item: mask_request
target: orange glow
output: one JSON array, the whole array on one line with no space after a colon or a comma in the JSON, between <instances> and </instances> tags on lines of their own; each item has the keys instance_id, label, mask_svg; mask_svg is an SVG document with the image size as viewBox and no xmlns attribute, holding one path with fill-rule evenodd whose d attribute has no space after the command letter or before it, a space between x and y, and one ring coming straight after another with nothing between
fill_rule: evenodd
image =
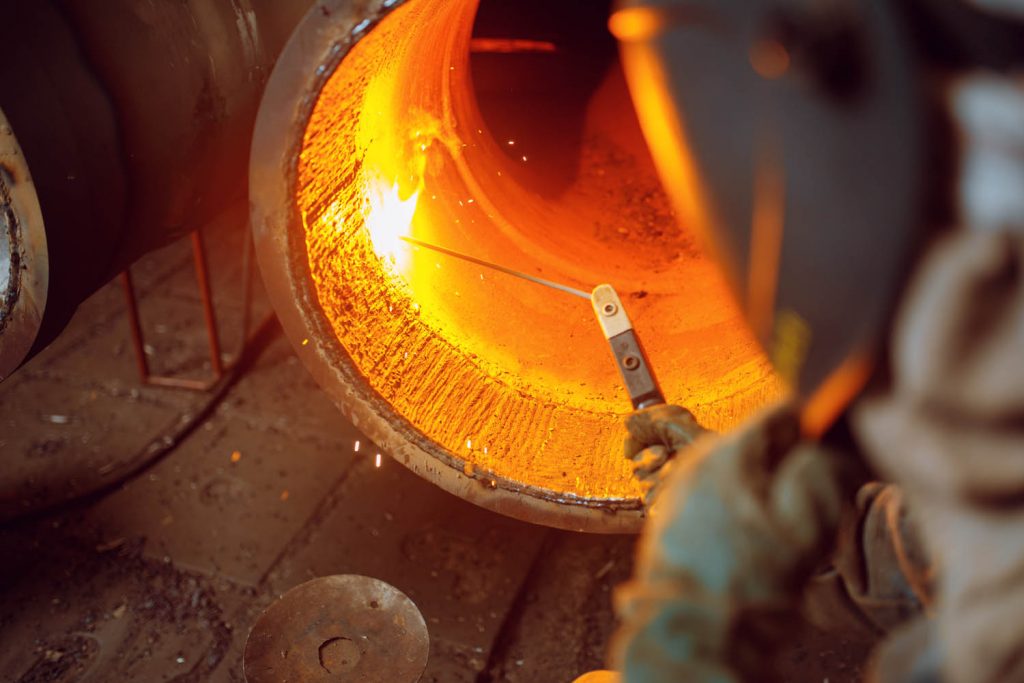
<instances>
[{"instance_id":1,"label":"orange glow","mask_svg":"<svg viewBox=\"0 0 1024 683\"><path fill-rule=\"evenodd\" d=\"M683 219L697 235L708 242L709 227L714 219L711 215L706 193L698 173L695 161L689 153L690 147L685 131L680 124L674 104L671 100L666 75L659 60L648 45L637 43L624 43L621 50L624 68L629 72L631 92L640 114L640 125L652 151L664 184L671 188L671 196ZM625 11L620 11L613 18L620 16ZM707 242L704 248L711 248Z\"/></svg>"},{"instance_id":2,"label":"orange glow","mask_svg":"<svg viewBox=\"0 0 1024 683\"><path fill-rule=\"evenodd\" d=\"M471 52L506 53L531 52L557 52L557 46L549 41L522 39L478 38L473 38L470 44Z\"/></svg>"},{"instance_id":3,"label":"orange glow","mask_svg":"<svg viewBox=\"0 0 1024 683\"><path fill-rule=\"evenodd\" d=\"M766 142L759 158L754 183L754 204L751 222L751 236L747 283L746 304L748 317L755 332L762 338L767 338L771 329L778 284L778 274L785 220L785 199L783 170L774 147Z\"/></svg>"},{"instance_id":4,"label":"orange glow","mask_svg":"<svg viewBox=\"0 0 1024 683\"><path fill-rule=\"evenodd\" d=\"M850 356L835 370L830 374L805 404L801 417L802 428L807 437L820 438L835 422L854 396L862 390L867 383L875 367L875 354L865 350Z\"/></svg>"},{"instance_id":5,"label":"orange glow","mask_svg":"<svg viewBox=\"0 0 1024 683\"><path fill-rule=\"evenodd\" d=\"M717 267L695 247L693 232L675 221L639 131L620 70L609 71L587 110L578 176L560 196L546 199L512 179L541 168L519 134L493 139L477 107L469 67L471 31L476 8L474 0L410 0L394 10L354 46L324 86L307 124L296 177L295 201L302 218L309 269L322 312L352 365L381 399L381 418L409 425L440 450L451 466L487 485L500 478L566 499L635 500L641 493L621 452L623 416L630 411L628 396L588 302L425 250L409 248L397 238L404 234L584 290L608 281L621 294L669 400L688 406L709 429L725 429L779 395L779 385L731 299ZM680 181L697 183L689 169Z\"/></svg>"},{"instance_id":6,"label":"orange glow","mask_svg":"<svg viewBox=\"0 0 1024 683\"><path fill-rule=\"evenodd\" d=\"M664 27L665 22L662 16L662 12L654 8L635 7L618 10L609 19L609 29L614 36L622 41L636 41L650 39L659 33Z\"/></svg>"}]
</instances>

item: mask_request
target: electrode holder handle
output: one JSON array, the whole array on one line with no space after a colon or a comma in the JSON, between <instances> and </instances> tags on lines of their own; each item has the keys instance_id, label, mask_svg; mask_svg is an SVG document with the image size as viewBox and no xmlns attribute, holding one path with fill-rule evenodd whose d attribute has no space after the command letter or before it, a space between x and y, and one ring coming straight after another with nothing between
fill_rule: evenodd
<instances>
[{"instance_id":1,"label":"electrode holder handle","mask_svg":"<svg viewBox=\"0 0 1024 683\"><path fill-rule=\"evenodd\" d=\"M611 285L603 284L597 286L590 295L595 314L612 351L634 408L639 409L666 403L664 397L651 369L650 364L630 321L616 292Z\"/></svg>"}]
</instances>

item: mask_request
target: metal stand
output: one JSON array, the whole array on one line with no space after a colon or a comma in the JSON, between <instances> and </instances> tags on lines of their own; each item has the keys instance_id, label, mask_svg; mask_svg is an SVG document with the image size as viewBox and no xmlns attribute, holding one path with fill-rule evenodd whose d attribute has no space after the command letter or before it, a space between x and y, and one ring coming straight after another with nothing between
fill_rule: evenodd
<instances>
[{"instance_id":1,"label":"metal stand","mask_svg":"<svg viewBox=\"0 0 1024 683\"><path fill-rule=\"evenodd\" d=\"M205 379L184 378L156 375L151 373L145 350L145 343L141 325L138 302L130 269L121 272L121 281L125 294L134 353L141 380L144 385L179 388L197 391L208 391L222 379L227 369L223 361L214 304L209 279L204 240L200 231L196 230L191 233L193 260L203 311L209 346L212 377ZM243 255L243 301L242 332L239 351L232 359L236 362L241 355L247 341L252 293L251 273L252 239L250 230L246 227Z\"/></svg>"}]
</instances>

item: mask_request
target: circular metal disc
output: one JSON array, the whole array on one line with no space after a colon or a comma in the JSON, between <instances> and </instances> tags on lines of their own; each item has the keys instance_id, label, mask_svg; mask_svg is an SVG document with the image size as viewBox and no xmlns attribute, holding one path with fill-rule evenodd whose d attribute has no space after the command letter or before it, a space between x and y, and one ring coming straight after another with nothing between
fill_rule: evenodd
<instances>
[{"instance_id":1,"label":"circular metal disc","mask_svg":"<svg viewBox=\"0 0 1024 683\"><path fill-rule=\"evenodd\" d=\"M424 671L428 657L429 637L424 619L413 602L393 586L373 578L355 575L338 575L318 578L295 587L267 608L250 631L244 654L244 673L247 683L314 683L318 682L387 683L416 683Z\"/></svg>"}]
</instances>

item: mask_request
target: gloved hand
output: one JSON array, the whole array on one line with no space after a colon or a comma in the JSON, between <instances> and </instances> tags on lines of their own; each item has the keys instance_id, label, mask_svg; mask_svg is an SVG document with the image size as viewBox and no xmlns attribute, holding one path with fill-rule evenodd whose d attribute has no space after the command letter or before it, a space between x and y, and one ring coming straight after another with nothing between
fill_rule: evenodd
<instances>
[{"instance_id":1,"label":"gloved hand","mask_svg":"<svg viewBox=\"0 0 1024 683\"><path fill-rule=\"evenodd\" d=\"M634 578L617 589L616 606L622 624L613 648L625 681L632 683L665 683L678 681L716 683L773 679L770 662L784 640L796 630L798 599L807 576L829 555L845 494L843 460L828 448L801 439L798 410L786 404L767 411L725 437L703 438L682 457L667 463L673 469L655 503L640 544ZM661 419L663 409L637 419L637 436L674 435L676 445L685 437L689 419L681 409L664 407L674 419ZM656 423L647 430L645 421Z\"/></svg>"},{"instance_id":2,"label":"gloved hand","mask_svg":"<svg viewBox=\"0 0 1024 683\"><path fill-rule=\"evenodd\" d=\"M650 506L657 494L658 485L667 475L672 460L677 453L691 444L700 436L710 432L699 425L692 413L680 406L663 404L640 410L630 415L626 421L627 435L624 446L624 456L632 461L634 474L639 480L643 489L645 503Z\"/></svg>"}]
</instances>

